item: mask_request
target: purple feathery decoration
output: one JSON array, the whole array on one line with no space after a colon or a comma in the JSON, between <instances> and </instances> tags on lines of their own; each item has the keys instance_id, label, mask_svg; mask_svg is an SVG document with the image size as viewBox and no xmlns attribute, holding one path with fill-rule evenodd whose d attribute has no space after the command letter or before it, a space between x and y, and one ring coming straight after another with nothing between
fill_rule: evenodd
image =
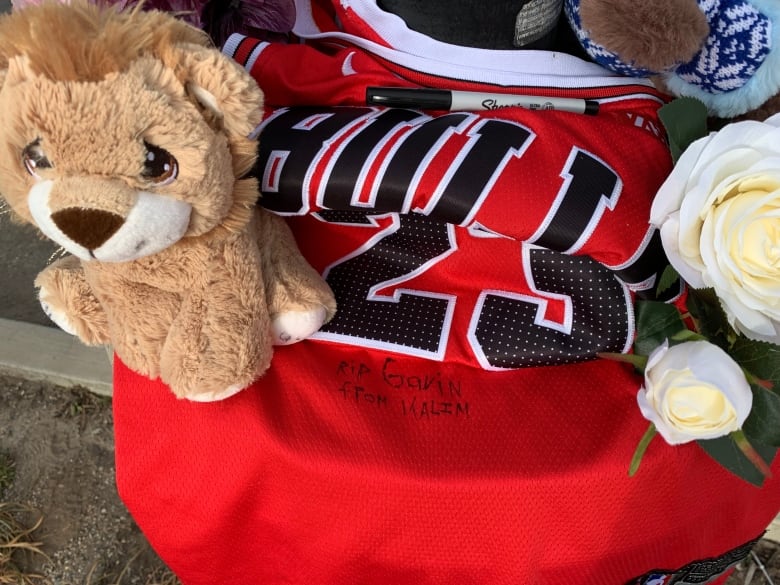
<instances>
[{"instance_id":1,"label":"purple feathery decoration","mask_svg":"<svg viewBox=\"0 0 780 585\"><path fill-rule=\"evenodd\" d=\"M157 10L172 13L180 19L198 28L202 28L201 12L204 4L204 0L146 0L143 5L143 10ZM115 5L122 9L138 4L140 0L102 0L103 2Z\"/></svg>"},{"instance_id":2,"label":"purple feathery decoration","mask_svg":"<svg viewBox=\"0 0 780 585\"><path fill-rule=\"evenodd\" d=\"M143 5L143 10L158 10L171 13L188 23L207 32L217 46L222 46L231 33L237 32L263 40L284 42L295 24L296 12L294 0L146 0ZM134 6L141 0L89 0L97 5L112 5L121 10ZM29 5L39 4L42 0L12 0L14 10L21 9ZM70 0L60 0L66 3Z\"/></svg>"},{"instance_id":3,"label":"purple feathery decoration","mask_svg":"<svg viewBox=\"0 0 780 585\"><path fill-rule=\"evenodd\" d=\"M179 18L198 28L202 28L202 24L200 16L205 0L146 0L143 6L143 10L158 10L173 13ZM141 0L88 0L92 3L101 6L115 6L119 11L135 6ZM18 10L23 9L28 6L41 4L43 0L12 0L12 6L14 10ZM70 4L69 0L59 0L63 3Z\"/></svg>"},{"instance_id":4,"label":"purple feathery decoration","mask_svg":"<svg viewBox=\"0 0 780 585\"><path fill-rule=\"evenodd\" d=\"M296 13L294 0L208 0L205 4L201 13L203 28L212 38L218 46L222 46L226 40L231 34L236 32L264 40L283 40L292 29L295 22Z\"/></svg>"}]
</instances>

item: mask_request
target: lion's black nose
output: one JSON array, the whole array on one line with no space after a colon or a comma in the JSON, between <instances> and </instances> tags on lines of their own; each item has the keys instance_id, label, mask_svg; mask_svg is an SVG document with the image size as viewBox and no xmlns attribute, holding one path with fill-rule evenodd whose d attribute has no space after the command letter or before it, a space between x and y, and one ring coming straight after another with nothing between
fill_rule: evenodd
<instances>
[{"instance_id":1,"label":"lion's black nose","mask_svg":"<svg viewBox=\"0 0 780 585\"><path fill-rule=\"evenodd\" d=\"M124 222L124 218L117 214L105 211L80 208L67 208L51 214L52 219L62 232L78 244L90 250L98 248L110 238L121 226Z\"/></svg>"}]
</instances>

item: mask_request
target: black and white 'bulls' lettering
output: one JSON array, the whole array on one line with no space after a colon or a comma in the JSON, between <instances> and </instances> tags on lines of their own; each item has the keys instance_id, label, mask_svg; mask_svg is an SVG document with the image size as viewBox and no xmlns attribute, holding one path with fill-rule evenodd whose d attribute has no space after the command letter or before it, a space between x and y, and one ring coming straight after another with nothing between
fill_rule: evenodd
<instances>
[{"instance_id":1,"label":"black and white 'bulls' lettering","mask_svg":"<svg viewBox=\"0 0 780 585\"><path fill-rule=\"evenodd\" d=\"M451 332L453 310L459 299L440 291L420 290L413 281L458 250L455 226L478 227L474 218L509 160L522 159L537 136L522 124L460 112L433 117L412 110L363 108L280 109L263 124L256 175L261 179L264 206L283 214L301 215L316 207L322 221L375 228L360 248L333 263L325 273L339 303L339 314L318 333L318 337L386 349L432 359L443 359ZM483 368L496 369L580 361L603 351L626 351L634 336L631 291L649 295L663 262L657 235L651 228L630 260L618 266L604 266L586 256L574 256L586 244L606 212L615 208L624 188L620 176L600 158L573 144L567 159L558 172L561 188L535 233L517 245L517 275L523 286L516 290L484 290L473 308L467 338L474 355ZM424 176L429 186L425 196L416 191ZM550 319L546 309L554 305L561 309ZM474 237L469 230L459 230L457 237ZM446 164L433 165L436 156L445 156ZM390 297L376 293L392 288ZM385 228L375 229L382 217Z\"/></svg>"}]
</instances>

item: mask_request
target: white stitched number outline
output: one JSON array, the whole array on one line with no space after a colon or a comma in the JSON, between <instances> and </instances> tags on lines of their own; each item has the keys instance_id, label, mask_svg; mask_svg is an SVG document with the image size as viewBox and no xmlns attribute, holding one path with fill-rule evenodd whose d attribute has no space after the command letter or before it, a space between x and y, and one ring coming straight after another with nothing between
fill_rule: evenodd
<instances>
[{"instance_id":1,"label":"white stitched number outline","mask_svg":"<svg viewBox=\"0 0 780 585\"><path fill-rule=\"evenodd\" d=\"M309 212L309 191L314 190L317 205L327 210L316 215L324 221L356 226L375 226L382 217L387 225L354 252L331 265L325 274L339 301L339 313L315 337L441 360L446 350L456 298L451 295L403 288L403 283L414 279L457 250L454 225L469 224L498 175L510 159L522 157L536 136L525 127L505 120L477 119L473 114L455 113L433 118L412 110L361 108L280 109L263 124L258 162L265 206L284 215L300 215ZM585 244L606 210L615 208L623 183L614 171L597 157L574 146L560 174L563 184L547 216L529 242L518 243L518 263L533 295L491 290L482 292L473 312L467 335L475 357L486 370L579 361L593 357L598 351L626 351L633 336L633 315L629 290L647 289L654 283L659 241L649 232L630 264L611 269L583 256L571 256ZM468 138L424 209L411 209L411 197L420 176L437 151L456 133ZM562 322L545 320L545 308L551 300L565 305ZM390 285L396 288L392 298L375 294ZM368 181L370 164L377 164L372 181ZM506 319L511 319L511 330L506 333Z\"/></svg>"}]
</instances>

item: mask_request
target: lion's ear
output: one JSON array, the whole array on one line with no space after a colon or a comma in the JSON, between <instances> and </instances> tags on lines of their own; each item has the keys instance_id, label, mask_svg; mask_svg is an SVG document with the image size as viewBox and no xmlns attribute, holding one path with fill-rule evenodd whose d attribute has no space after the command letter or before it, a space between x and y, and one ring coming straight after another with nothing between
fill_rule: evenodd
<instances>
[{"instance_id":1,"label":"lion's ear","mask_svg":"<svg viewBox=\"0 0 780 585\"><path fill-rule=\"evenodd\" d=\"M6 69L0 70L0 88L6 85L11 86L22 82L29 79L32 75L28 56L22 55L18 55L9 60Z\"/></svg>"},{"instance_id":2,"label":"lion's ear","mask_svg":"<svg viewBox=\"0 0 780 585\"><path fill-rule=\"evenodd\" d=\"M217 50L188 44L179 44L174 51L176 61L175 70L189 92L202 107L221 120L223 128L231 135L244 137L250 134L260 122L262 118L263 95L255 80L237 63Z\"/></svg>"},{"instance_id":3,"label":"lion's ear","mask_svg":"<svg viewBox=\"0 0 780 585\"><path fill-rule=\"evenodd\" d=\"M15 85L23 82L32 76L30 65L28 57L20 55L11 58L0 71L0 90L7 87L11 87Z\"/></svg>"}]
</instances>

